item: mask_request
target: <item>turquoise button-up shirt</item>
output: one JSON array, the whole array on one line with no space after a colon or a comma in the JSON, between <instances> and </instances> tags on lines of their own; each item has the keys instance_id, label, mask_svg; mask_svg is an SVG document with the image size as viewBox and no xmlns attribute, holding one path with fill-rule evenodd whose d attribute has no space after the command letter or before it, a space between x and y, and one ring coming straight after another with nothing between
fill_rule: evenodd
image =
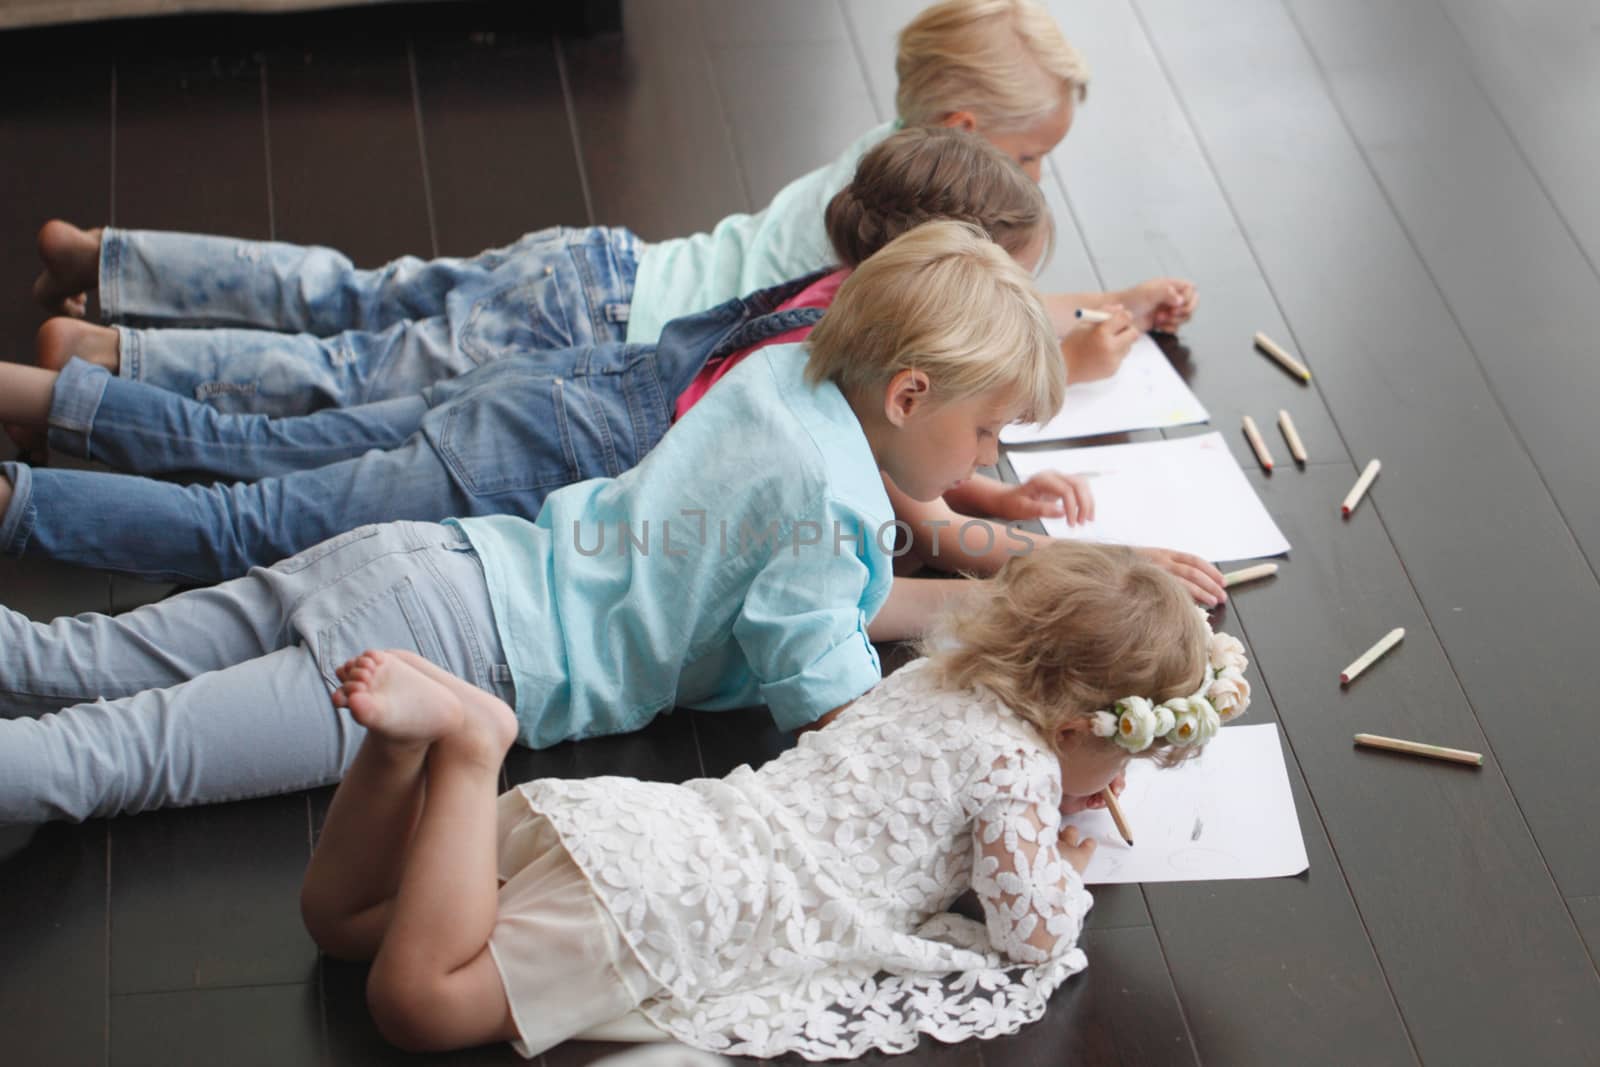
<instances>
[{"instance_id":1,"label":"turquoise button-up shirt","mask_svg":"<svg viewBox=\"0 0 1600 1067\"><path fill-rule=\"evenodd\" d=\"M708 309L728 300L834 265L838 261L824 228L824 211L834 195L852 181L859 159L898 128L897 121L879 125L852 142L834 161L787 184L760 213L728 215L709 232L650 244L640 256L630 308L626 340L631 343L654 343L670 320Z\"/></svg>"},{"instance_id":2,"label":"turquoise button-up shirt","mask_svg":"<svg viewBox=\"0 0 1600 1067\"><path fill-rule=\"evenodd\" d=\"M892 581L893 512L865 435L840 390L829 382L813 389L804 382L805 344L764 347L746 358L677 423L641 464L617 478L588 480L551 493L536 521L500 515L451 520L463 530L483 561L498 631L513 675L522 741L533 746L636 729L674 704L713 711L765 703L781 729L795 729L862 694L880 680L882 670L865 628L885 601Z\"/></svg>"}]
</instances>

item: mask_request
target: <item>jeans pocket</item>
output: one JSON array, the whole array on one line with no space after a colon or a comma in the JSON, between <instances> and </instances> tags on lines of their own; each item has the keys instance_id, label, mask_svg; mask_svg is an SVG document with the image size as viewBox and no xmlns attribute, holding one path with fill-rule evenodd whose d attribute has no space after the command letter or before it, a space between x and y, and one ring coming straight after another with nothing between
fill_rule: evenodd
<instances>
[{"instance_id":1,"label":"jeans pocket","mask_svg":"<svg viewBox=\"0 0 1600 1067\"><path fill-rule=\"evenodd\" d=\"M413 652L449 671L438 634L410 578L406 578L351 609L323 628L316 636L315 645L318 668L332 686L339 685L334 673L338 666L367 650L399 649Z\"/></svg>"},{"instance_id":2,"label":"jeans pocket","mask_svg":"<svg viewBox=\"0 0 1600 1067\"><path fill-rule=\"evenodd\" d=\"M580 479L566 408L568 384L563 378L551 376L526 376L498 388L475 391L430 412L424 428L459 484L476 496L561 487Z\"/></svg>"},{"instance_id":3,"label":"jeans pocket","mask_svg":"<svg viewBox=\"0 0 1600 1067\"><path fill-rule=\"evenodd\" d=\"M568 252L563 245L557 254L561 263L531 263L525 275L487 294L473 304L458 339L461 350L479 365L494 362L513 354L566 348L590 342L589 330L580 337L574 333L574 321L587 323L583 286L573 273Z\"/></svg>"},{"instance_id":4,"label":"jeans pocket","mask_svg":"<svg viewBox=\"0 0 1600 1067\"><path fill-rule=\"evenodd\" d=\"M383 524L370 524L339 534L275 564L273 569L281 573L297 573L318 562L331 554L351 545L377 535L384 529Z\"/></svg>"}]
</instances>

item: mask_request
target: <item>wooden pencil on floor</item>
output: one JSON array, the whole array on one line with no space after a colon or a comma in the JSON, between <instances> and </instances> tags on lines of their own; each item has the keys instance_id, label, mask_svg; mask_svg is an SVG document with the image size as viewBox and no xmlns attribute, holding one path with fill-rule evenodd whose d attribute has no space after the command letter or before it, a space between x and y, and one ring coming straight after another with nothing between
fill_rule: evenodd
<instances>
[{"instance_id":1,"label":"wooden pencil on floor","mask_svg":"<svg viewBox=\"0 0 1600 1067\"><path fill-rule=\"evenodd\" d=\"M1311 373L1307 367L1274 342L1263 333L1257 332L1254 336L1254 342L1257 348L1303 382L1310 383Z\"/></svg>"},{"instance_id":2,"label":"wooden pencil on floor","mask_svg":"<svg viewBox=\"0 0 1600 1067\"><path fill-rule=\"evenodd\" d=\"M1481 753L1410 741L1365 733L1357 733L1354 738L1357 745L1477 766L1482 766L1484 757Z\"/></svg>"},{"instance_id":3,"label":"wooden pencil on floor","mask_svg":"<svg viewBox=\"0 0 1600 1067\"><path fill-rule=\"evenodd\" d=\"M1262 468L1269 472L1273 470L1274 461L1252 417L1248 415L1244 415L1242 420L1243 430Z\"/></svg>"},{"instance_id":4,"label":"wooden pencil on floor","mask_svg":"<svg viewBox=\"0 0 1600 1067\"><path fill-rule=\"evenodd\" d=\"M1363 470L1357 481L1341 504L1341 512L1343 516L1348 517L1360 503L1381 468L1381 462L1374 457Z\"/></svg>"},{"instance_id":5,"label":"wooden pencil on floor","mask_svg":"<svg viewBox=\"0 0 1600 1067\"><path fill-rule=\"evenodd\" d=\"M1308 455L1290 415L1286 409L1280 409L1278 415L1278 423L1281 431L1286 440L1293 458L1295 462L1303 466L1308 462Z\"/></svg>"},{"instance_id":6,"label":"wooden pencil on floor","mask_svg":"<svg viewBox=\"0 0 1600 1067\"><path fill-rule=\"evenodd\" d=\"M1348 684L1366 670L1369 666L1395 646L1405 635L1404 627L1397 627L1390 631L1340 673L1341 684Z\"/></svg>"},{"instance_id":7,"label":"wooden pencil on floor","mask_svg":"<svg viewBox=\"0 0 1600 1067\"><path fill-rule=\"evenodd\" d=\"M1225 573L1223 577L1224 588L1230 588L1236 585L1275 575L1279 564L1268 562Z\"/></svg>"}]
</instances>

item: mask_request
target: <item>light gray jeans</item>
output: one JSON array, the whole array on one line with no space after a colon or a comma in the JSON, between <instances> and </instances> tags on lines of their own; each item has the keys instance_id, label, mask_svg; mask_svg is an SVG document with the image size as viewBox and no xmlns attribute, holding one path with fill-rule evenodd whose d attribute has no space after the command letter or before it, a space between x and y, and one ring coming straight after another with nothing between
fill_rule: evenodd
<instances>
[{"instance_id":1,"label":"light gray jeans","mask_svg":"<svg viewBox=\"0 0 1600 1067\"><path fill-rule=\"evenodd\" d=\"M217 586L187 592L118 616L87 614L42 624L0 607L0 823L73 819L282 793L337 781L353 758L366 731L330 702L337 666L365 649L406 648L512 704L514 696L480 561L458 529L440 524L403 522L360 527L278 563Z\"/></svg>"}]
</instances>

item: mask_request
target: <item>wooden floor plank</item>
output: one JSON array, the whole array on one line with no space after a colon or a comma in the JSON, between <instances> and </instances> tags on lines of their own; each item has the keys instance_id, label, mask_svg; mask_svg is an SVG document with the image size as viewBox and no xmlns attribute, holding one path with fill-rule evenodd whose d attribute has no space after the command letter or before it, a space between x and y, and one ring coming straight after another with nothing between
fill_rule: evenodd
<instances>
[{"instance_id":1,"label":"wooden floor plank","mask_svg":"<svg viewBox=\"0 0 1600 1067\"><path fill-rule=\"evenodd\" d=\"M1592 7L1584 0L1550 0L1533 5L1513 0L1438 0L1471 57L1477 78L1583 250L1592 268L1600 263L1600 202L1594 195L1595 174L1600 173L1600 129L1594 103L1600 96L1600 39L1592 31Z\"/></svg>"},{"instance_id":2,"label":"wooden floor plank","mask_svg":"<svg viewBox=\"0 0 1600 1067\"><path fill-rule=\"evenodd\" d=\"M0 359L33 362L34 333L45 315L31 297L32 283L40 268L34 239L39 227L50 217L64 217L86 227L104 224L111 216L113 63L103 33L78 29L47 29L0 34Z\"/></svg>"},{"instance_id":3,"label":"wooden floor plank","mask_svg":"<svg viewBox=\"0 0 1600 1067\"><path fill-rule=\"evenodd\" d=\"M4 945L5 964L0 969L0 1033L5 1033L5 1056L14 1064L103 1063L108 1032L107 979L107 825L99 820L83 826L55 825L38 828L0 827L0 944Z\"/></svg>"},{"instance_id":4,"label":"wooden floor plank","mask_svg":"<svg viewBox=\"0 0 1600 1067\"><path fill-rule=\"evenodd\" d=\"M225 1063L233 1067L281 1067L286 1064L311 1064L322 1059L318 986L313 982L297 984L115 996L111 999L112 1041L109 1063L114 1067L143 1067L154 1063L169 1067L205 1067Z\"/></svg>"},{"instance_id":5,"label":"wooden floor plank","mask_svg":"<svg viewBox=\"0 0 1600 1067\"><path fill-rule=\"evenodd\" d=\"M298 892L310 851L305 796L296 794L235 803L148 813L116 819L112 828L111 897L111 991L113 995L306 982L315 977L316 951L300 920Z\"/></svg>"},{"instance_id":6,"label":"wooden floor plank","mask_svg":"<svg viewBox=\"0 0 1600 1067\"><path fill-rule=\"evenodd\" d=\"M391 33L369 23L359 37L347 31L339 36L340 21L316 22L322 35L283 41L266 55L267 106L275 237L295 243L328 245L344 252L360 266L375 266L404 254L435 256L407 41L402 27Z\"/></svg>"},{"instance_id":7,"label":"wooden floor plank","mask_svg":"<svg viewBox=\"0 0 1600 1067\"><path fill-rule=\"evenodd\" d=\"M708 229L727 214L754 208L745 188L727 128L719 118L720 104L705 49L696 0L632 0L623 7L623 34L560 42L596 224L628 226L650 241Z\"/></svg>"},{"instance_id":8,"label":"wooden floor plank","mask_svg":"<svg viewBox=\"0 0 1600 1067\"><path fill-rule=\"evenodd\" d=\"M1481 769L1357 749L1352 735L1366 731L1485 752L1484 737L1373 507L1342 523L1329 505L1342 494L1348 474L1320 467L1292 478L1253 477L1265 503L1297 548L1275 578L1234 602L1350 890L1418 1053L1425 1062L1488 1062L1518 1050L1539 1062L1582 1062L1600 1050L1600 1019L1582 1007L1600 997L1600 984L1492 750ZM1346 688L1339 683L1339 670L1394 625L1407 628L1403 644ZM1250 914L1282 953L1296 943L1297 917L1285 907L1240 908L1228 923ZM1344 1026L1351 1042L1375 1039L1369 1025ZM1375 1056L1351 1047L1339 1060L1371 1063ZM1242 884L1242 903L1273 883ZM1168 930L1152 887L1150 891L1159 929ZM1306 1009L1322 1014L1321 997L1313 996Z\"/></svg>"},{"instance_id":9,"label":"wooden floor plank","mask_svg":"<svg viewBox=\"0 0 1600 1067\"><path fill-rule=\"evenodd\" d=\"M1564 894L1588 896L1600 881L1600 853L1589 845L1584 815L1597 797L1585 757L1572 746L1551 746L1546 739L1579 735L1589 722L1587 665L1600 624L1600 588L1490 389L1452 317L1340 120L1309 54L1284 9L1263 0L1242 0L1214 19L1167 0L1141 0L1139 8L1235 210L1308 357L1319 366L1318 382L1358 463L1379 456L1385 467L1368 500L1378 510Z\"/></svg>"},{"instance_id":10,"label":"wooden floor plank","mask_svg":"<svg viewBox=\"0 0 1600 1067\"><path fill-rule=\"evenodd\" d=\"M464 255L509 243L524 232L557 225L580 226L590 222L553 38L549 32L534 28L418 33L413 41L431 193L441 254Z\"/></svg>"},{"instance_id":11,"label":"wooden floor plank","mask_svg":"<svg viewBox=\"0 0 1600 1067\"><path fill-rule=\"evenodd\" d=\"M1588 424L1600 385L1594 338L1600 331L1600 280L1477 84L1444 14L1433 5L1293 0L1288 7L1327 79L1333 98L1435 282L1593 569L1600 566L1600 454Z\"/></svg>"}]
</instances>

